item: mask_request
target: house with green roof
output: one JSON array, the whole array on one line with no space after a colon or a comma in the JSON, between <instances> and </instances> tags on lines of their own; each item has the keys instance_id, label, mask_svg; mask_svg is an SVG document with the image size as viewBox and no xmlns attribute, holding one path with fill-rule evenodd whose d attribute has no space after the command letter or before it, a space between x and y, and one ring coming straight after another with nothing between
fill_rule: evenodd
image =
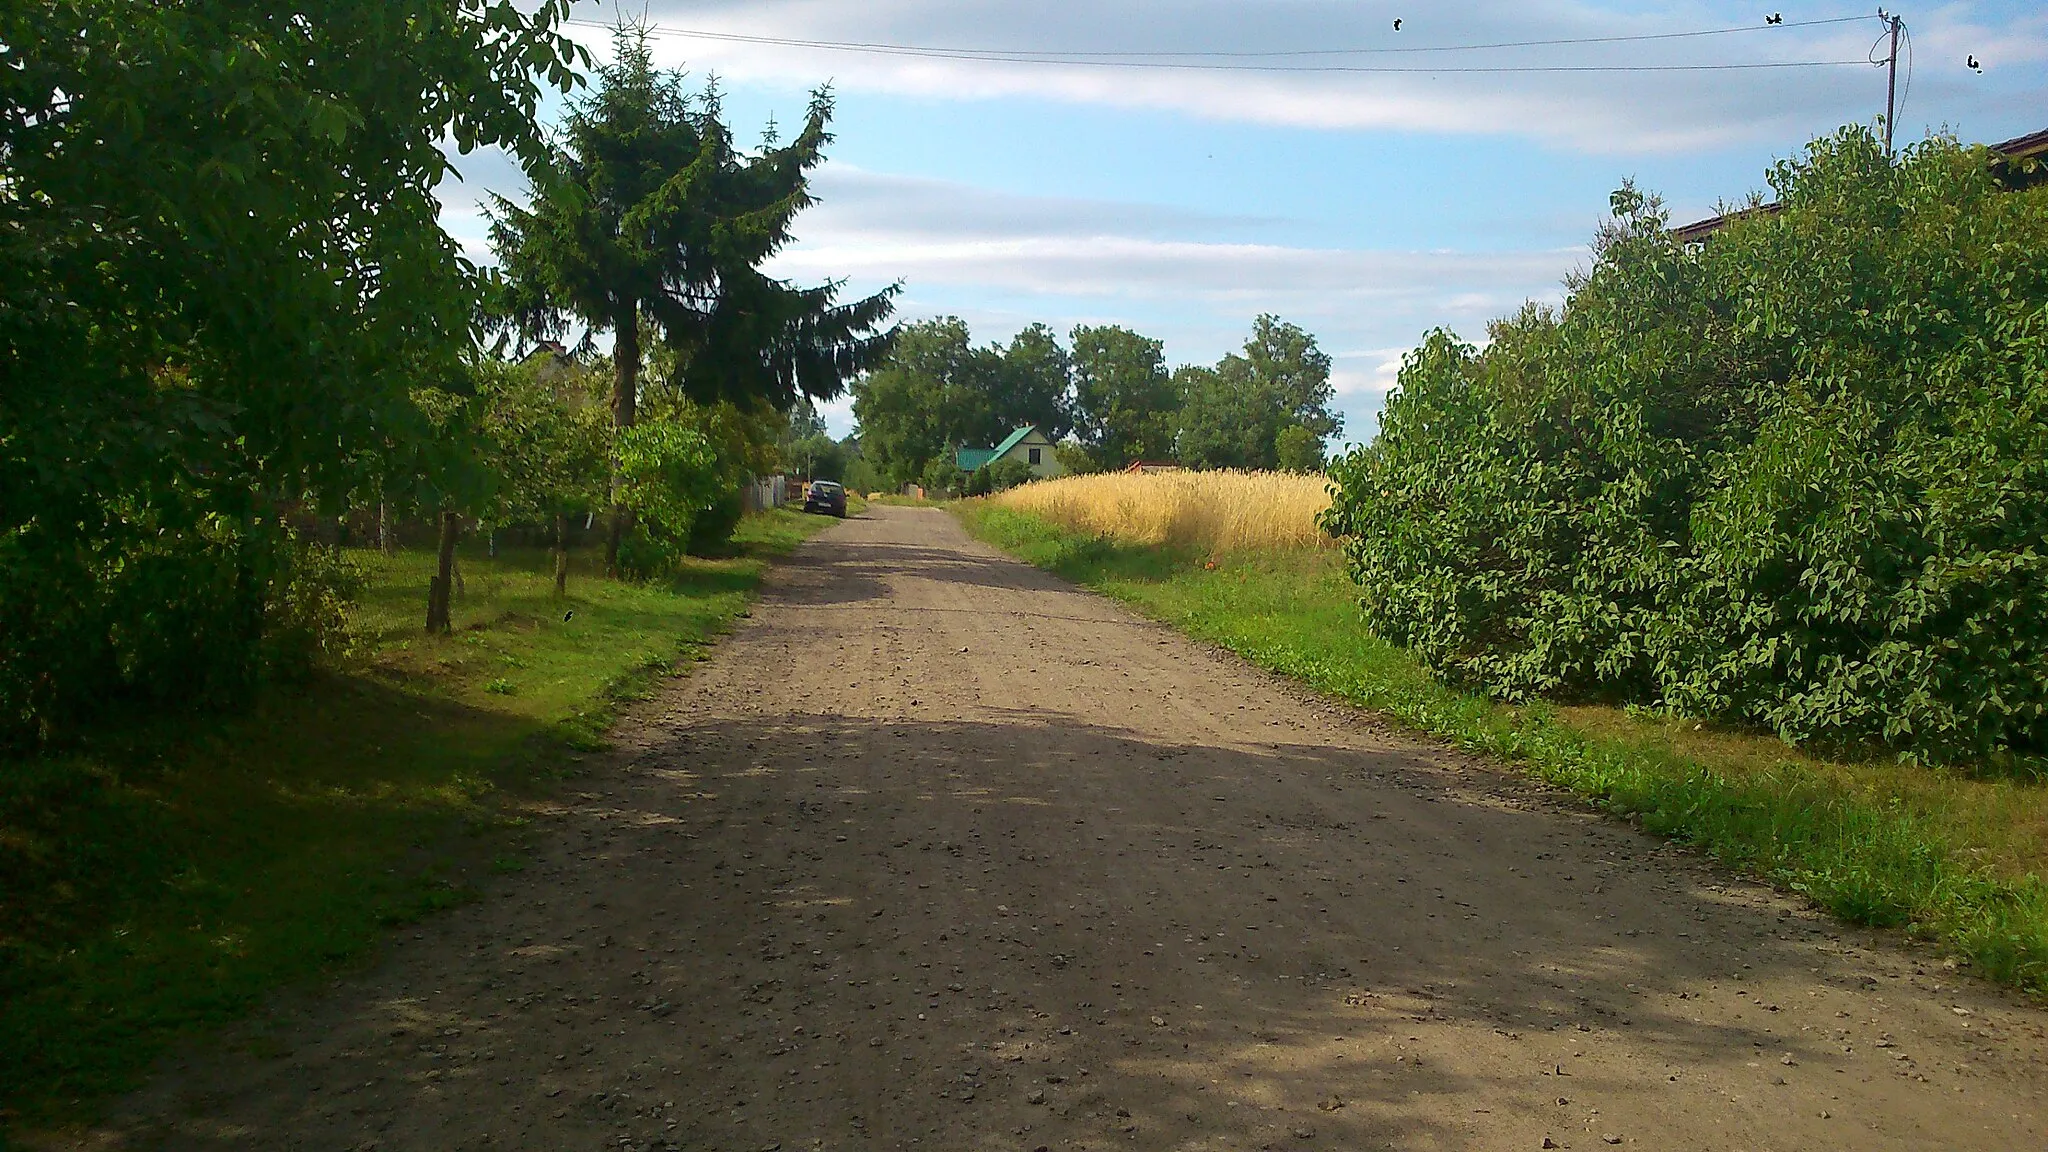
<instances>
[{"instance_id":1,"label":"house with green roof","mask_svg":"<svg viewBox=\"0 0 2048 1152\"><path fill-rule=\"evenodd\" d=\"M1053 442L1034 425L1026 425L1016 429L999 444L991 448L957 448L956 463L960 470L970 474L998 461L1008 459L1018 460L1029 466L1034 476L1048 478L1063 474L1064 470L1057 460Z\"/></svg>"}]
</instances>

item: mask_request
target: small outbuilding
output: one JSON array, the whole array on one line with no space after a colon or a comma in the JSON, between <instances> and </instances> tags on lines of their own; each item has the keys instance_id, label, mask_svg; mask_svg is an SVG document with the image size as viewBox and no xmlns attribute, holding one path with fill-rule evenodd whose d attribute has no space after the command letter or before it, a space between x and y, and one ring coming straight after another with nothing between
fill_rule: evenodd
<instances>
[{"instance_id":1,"label":"small outbuilding","mask_svg":"<svg viewBox=\"0 0 2048 1152\"><path fill-rule=\"evenodd\" d=\"M1064 470L1057 458L1053 442L1034 425L1026 425L1015 430L999 444L991 448L960 448L956 450L956 464L962 472L972 473L997 461L1012 459L1025 463L1036 477L1047 478L1063 475Z\"/></svg>"}]
</instances>

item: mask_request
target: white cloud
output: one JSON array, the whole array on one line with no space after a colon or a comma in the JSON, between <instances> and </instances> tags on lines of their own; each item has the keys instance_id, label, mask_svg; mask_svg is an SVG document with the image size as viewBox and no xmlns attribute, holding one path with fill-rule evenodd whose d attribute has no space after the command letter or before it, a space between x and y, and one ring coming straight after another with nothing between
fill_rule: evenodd
<instances>
[{"instance_id":1,"label":"white cloud","mask_svg":"<svg viewBox=\"0 0 2048 1152\"><path fill-rule=\"evenodd\" d=\"M1235 308L1262 300L1316 301L1321 309L1383 303L1422 294L1456 314L1497 312L1553 285L1586 254L1582 247L1521 251L1416 251L1302 247L1235 239L1189 239L1188 234L1232 232L1261 221L1144 204L1028 196L982 190L968 185L827 168L818 183L822 203L801 221L800 241L775 259L773 271L794 278L849 277L861 282L904 280L916 291L935 285L972 286L1013 293L1083 297L1200 299Z\"/></svg>"},{"instance_id":2,"label":"white cloud","mask_svg":"<svg viewBox=\"0 0 2048 1152\"><path fill-rule=\"evenodd\" d=\"M873 278L902 277L921 283L997 285L1023 291L1080 295L1198 295L1222 301L1313 295L1356 303L1406 295L1424 286L1554 280L1582 251L1487 253L1374 251L1168 240L1112 235L1058 237L1036 236L969 238L866 235L828 238L788 250L771 265L776 274L800 278L839 275ZM1491 291L1463 291L1440 297L1454 311L1482 310L1502 297Z\"/></svg>"},{"instance_id":3,"label":"white cloud","mask_svg":"<svg viewBox=\"0 0 2048 1152\"><path fill-rule=\"evenodd\" d=\"M1018 194L983 187L966 188L954 181L872 172L836 160L813 177L812 190L820 202L802 216L798 231L808 235L824 230L846 234L873 230L892 231L909 221L920 231L936 231L958 237L1012 237L1028 235L1113 234L1151 236L1242 232L1287 222L1270 216L1230 215L1153 204Z\"/></svg>"},{"instance_id":4,"label":"white cloud","mask_svg":"<svg viewBox=\"0 0 2048 1152\"><path fill-rule=\"evenodd\" d=\"M1383 396L1394 388L1402 359L1413 349L1409 346L1397 346L1349 354L1340 354L1334 358L1338 366L1333 370L1331 379L1335 392L1342 397L1374 398Z\"/></svg>"},{"instance_id":5,"label":"white cloud","mask_svg":"<svg viewBox=\"0 0 2048 1152\"><path fill-rule=\"evenodd\" d=\"M853 431L856 423L854 418L852 397L849 392L835 399L819 403L816 407L821 418L825 423L829 434L842 438Z\"/></svg>"},{"instance_id":6,"label":"white cloud","mask_svg":"<svg viewBox=\"0 0 2048 1152\"><path fill-rule=\"evenodd\" d=\"M1868 65L1748 71L1350 74L1112 68L989 62L835 51L673 35L660 39L661 59L742 81L811 84L829 76L839 88L954 100L1023 97L1184 113L1205 118L1328 129L1376 129L1536 136L1586 151L1680 150L1808 134L1814 125L1869 119L1883 80ZM1447 45L1605 37L1727 27L1750 22L1719 5L1682 3L1631 11L1574 0L1466 0L1428 5L1315 0L1254 4L1233 0L1191 0L1164 14L1154 0L1119 0L1021 5L1009 0L887 0L859 4L821 0L697 0L651 5L648 15L668 29L821 41L848 41L1045 52L1278 52L1345 47L1380 49L1382 54L1264 58L1277 67L1332 63L1381 67L1528 65L1561 66L1865 60L1878 30L1875 19L1816 27L1783 27L1701 38L1440 53L1410 51ZM1994 28L1966 4L1929 13L1919 41L1951 55L1968 42L2015 66L2048 58L2048 25L2037 15ZM1806 18L1861 14L1847 5ZM1926 83L1939 86L1944 65L1934 67Z\"/></svg>"}]
</instances>

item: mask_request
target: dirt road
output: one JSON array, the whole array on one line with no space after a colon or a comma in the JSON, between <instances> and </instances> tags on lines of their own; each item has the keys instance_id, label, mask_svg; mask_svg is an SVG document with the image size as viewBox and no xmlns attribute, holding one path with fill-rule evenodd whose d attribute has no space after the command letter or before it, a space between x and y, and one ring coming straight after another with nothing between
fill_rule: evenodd
<instances>
[{"instance_id":1,"label":"dirt road","mask_svg":"<svg viewBox=\"0 0 2048 1152\"><path fill-rule=\"evenodd\" d=\"M94 1147L378 1149L1542 1149L2030 1149L2044 1147L2044 1015L1897 944L1840 928L1500 773L1377 727L969 541L941 511L878 508L808 544L714 660L624 726L618 751L555 811L533 867L403 940L379 967L324 997L275 1032L281 1052L195 1060L131 1102Z\"/></svg>"}]
</instances>

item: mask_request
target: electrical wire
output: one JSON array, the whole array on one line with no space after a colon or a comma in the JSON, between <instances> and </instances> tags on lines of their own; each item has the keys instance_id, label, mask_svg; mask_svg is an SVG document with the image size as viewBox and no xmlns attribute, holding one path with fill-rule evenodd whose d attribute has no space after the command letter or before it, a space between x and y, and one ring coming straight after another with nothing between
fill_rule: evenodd
<instances>
[{"instance_id":1,"label":"electrical wire","mask_svg":"<svg viewBox=\"0 0 2048 1152\"><path fill-rule=\"evenodd\" d=\"M1579 73L1726 71L1787 69L1848 66L1867 67L1869 61L1849 59L1677 65L1546 65L1470 66L1270 65L1054 58L956 54L934 51L910 51L892 52L879 49L842 49L872 54L990 63L1033 64L1072 67L1284 73L1361 74L1407 73ZM738 37L699 37L707 39L734 40ZM695 34L676 30L675 35L689 37ZM830 48L826 45L806 45L800 47ZM773 41L745 40L756 43Z\"/></svg>"},{"instance_id":2,"label":"electrical wire","mask_svg":"<svg viewBox=\"0 0 2048 1152\"><path fill-rule=\"evenodd\" d=\"M1065 58L1258 58L1382 54L1406 54L1659 41L1852 23L1876 18L1868 14L1767 25L1751 25L1679 32L1430 46L1372 47L1272 50L1072 50L992 49L853 41L830 41L674 28L656 24L648 26L653 32L697 38L846 51L944 53L950 56L1034 57ZM596 20L572 19L565 23L594 28L613 28Z\"/></svg>"},{"instance_id":3,"label":"electrical wire","mask_svg":"<svg viewBox=\"0 0 2048 1152\"><path fill-rule=\"evenodd\" d=\"M1203 62L1212 59L1236 60L1339 55L1407 54L1658 41L1857 22L1874 17L1854 16L1771 25L1758 25L1668 33L1431 46L1258 51L1067 51L963 48L876 42L816 40L680 28L656 24L645 26L651 34L732 43L961 61L1145 69L1326 73L1473 73L1718 71L1853 66L1871 61L1816 60L1676 65L1605 65L1379 66L1322 64L1288 65ZM594 28L612 28L598 21L571 19L568 24Z\"/></svg>"}]
</instances>

